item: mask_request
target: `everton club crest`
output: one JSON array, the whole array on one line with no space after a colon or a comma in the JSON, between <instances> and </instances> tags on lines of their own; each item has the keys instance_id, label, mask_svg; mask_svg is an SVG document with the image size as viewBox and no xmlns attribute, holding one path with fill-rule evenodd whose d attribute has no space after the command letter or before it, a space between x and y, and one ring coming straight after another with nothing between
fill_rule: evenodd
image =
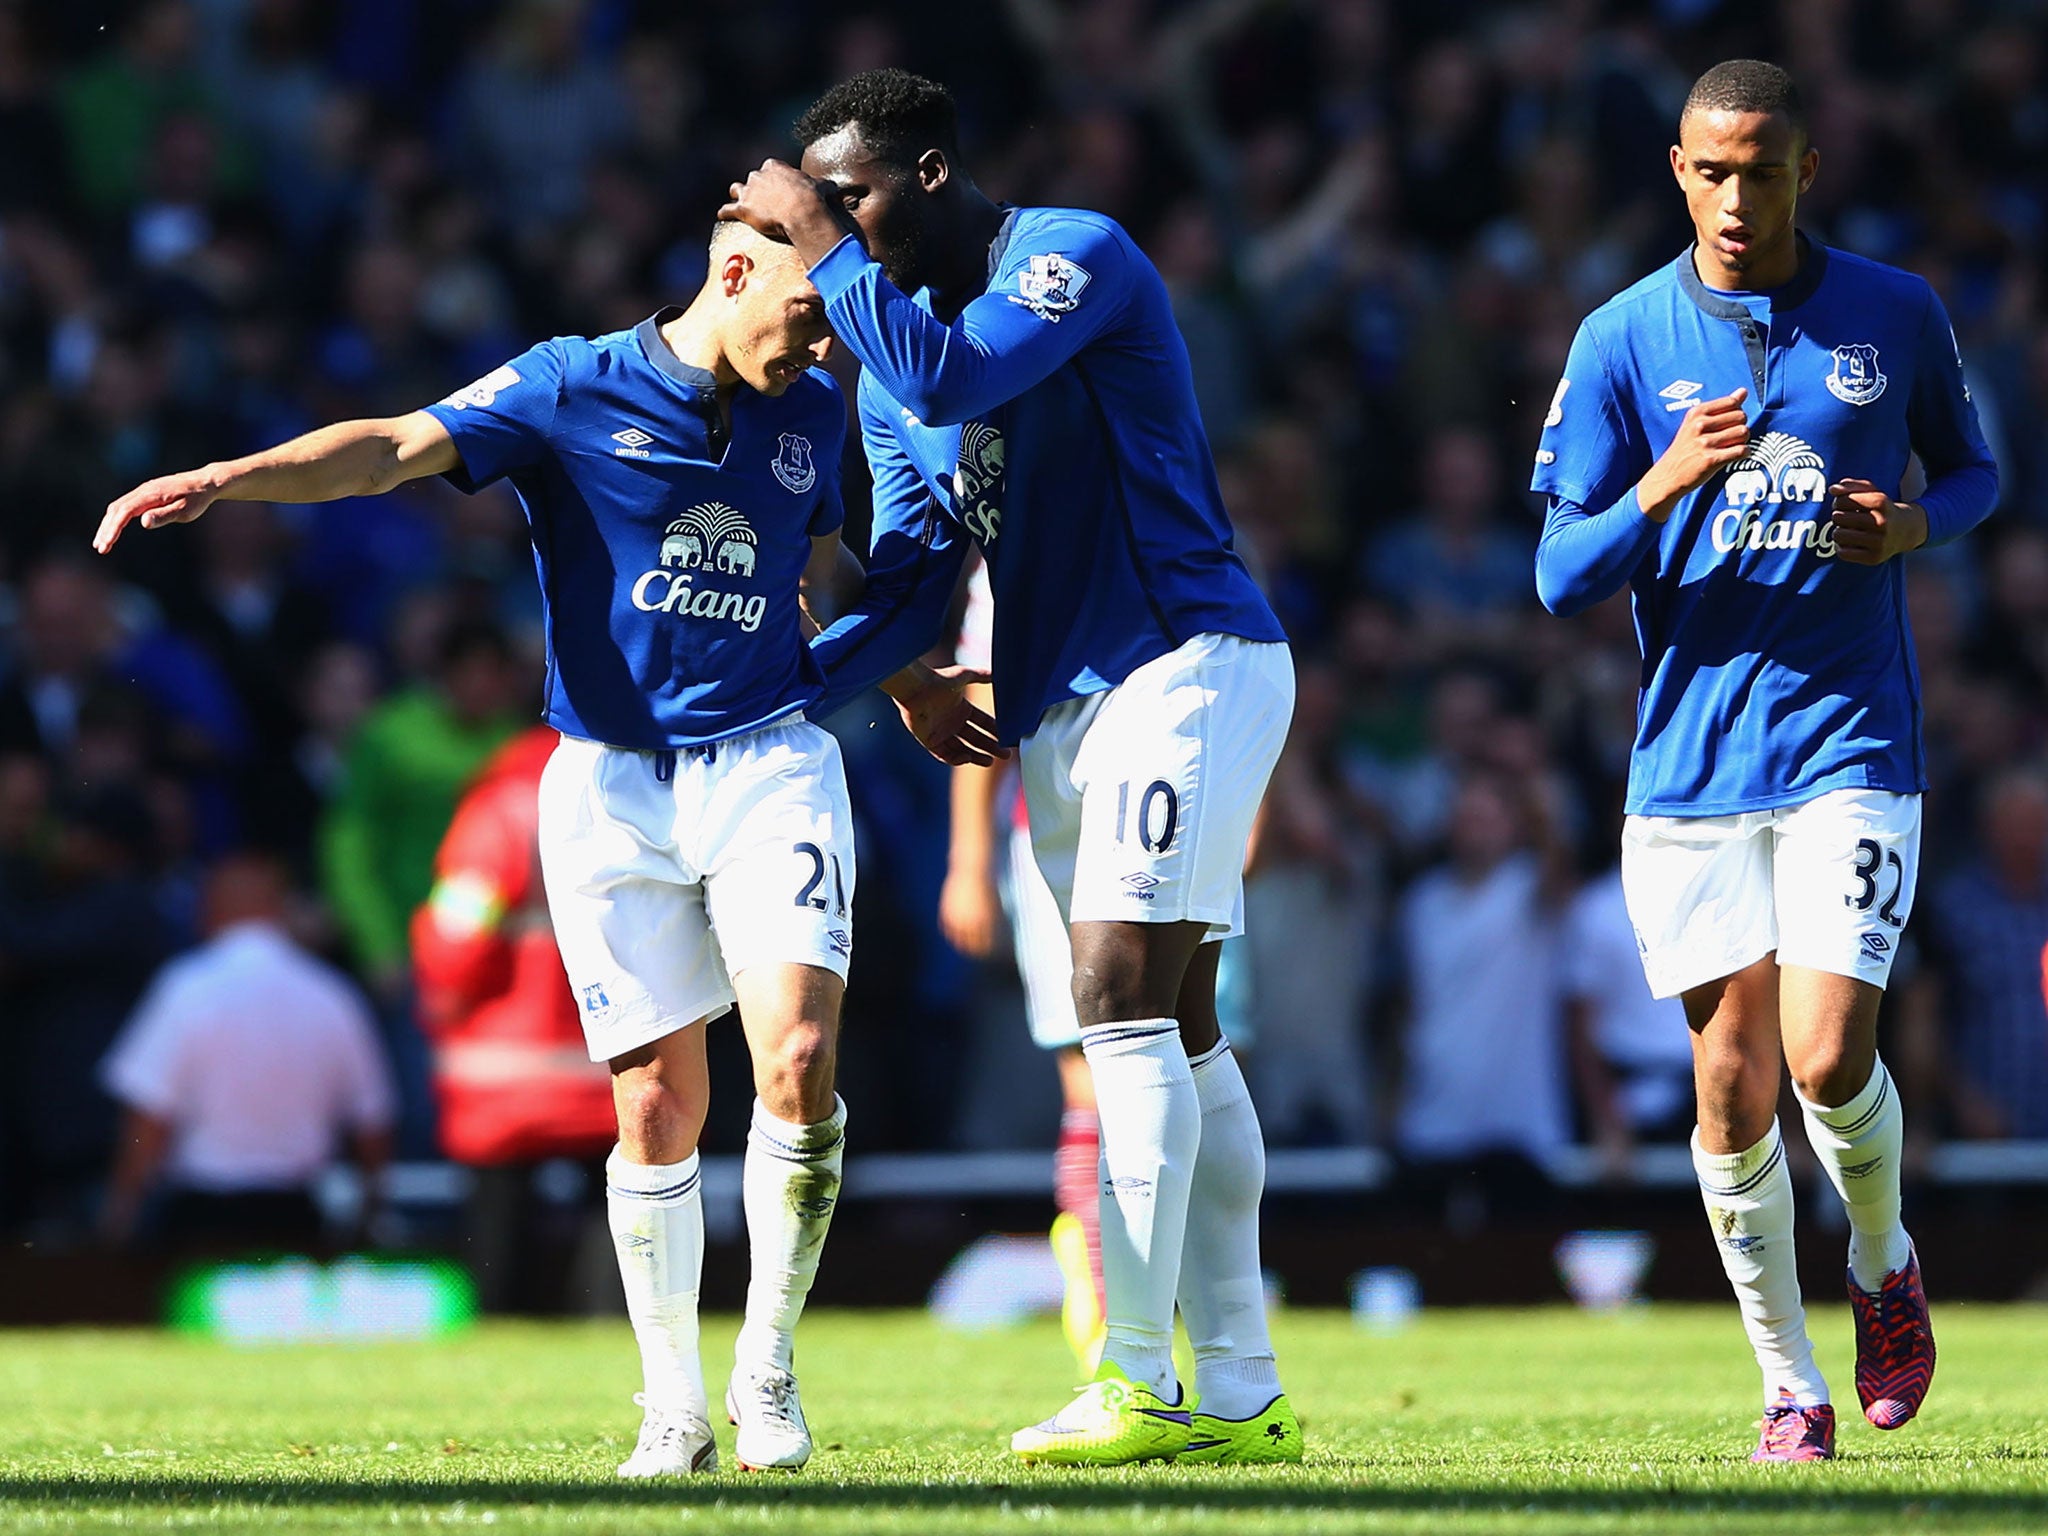
<instances>
[{"instance_id":1,"label":"everton club crest","mask_svg":"<svg viewBox=\"0 0 2048 1536\"><path fill-rule=\"evenodd\" d=\"M1843 402L1858 406L1870 404L1881 396L1887 384L1886 374L1880 371L1877 347L1865 344L1854 344L1835 347L1832 353L1833 369L1826 381L1828 390Z\"/></svg>"},{"instance_id":2,"label":"everton club crest","mask_svg":"<svg viewBox=\"0 0 2048 1536\"><path fill-rule=\"evenodd\" d=\"M779 483L795 495L810 491L817 479L809 438L798 434L782 433L779 438L777 453L772 463L772 470Z\"/></svg>"}]
</instances>

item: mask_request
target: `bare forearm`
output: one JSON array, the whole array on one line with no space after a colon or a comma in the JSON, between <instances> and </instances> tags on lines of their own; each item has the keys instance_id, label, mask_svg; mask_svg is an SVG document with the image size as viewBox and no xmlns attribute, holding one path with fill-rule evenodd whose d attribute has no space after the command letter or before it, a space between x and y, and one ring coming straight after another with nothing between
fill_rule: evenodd
<instances>
[{"instance_id":1,"label":"bare forearm","mask_svg":"<svg viewBox=\"0 0 2048 1536\"><path fill-rule=\"evenodd\" d=\"M235 460L209 465L203 472L215 486L217 499L312 503L380 493L421 474L438 472L421 464L424 457L397 419L367 419L344 422L321 428L273 448ZM454 449L443 440L451 461Z\"/></svg>"},{"instance_id":2,"label":"bare forearm","mask_svg":"<svg viewBox=\"0 0 2048 1536\"><path fill-rule=\"evenodd\" d=\"M949 866L954 873L989 879L994 866L995 840L995 807L1004 771L999 767L964 764L951 770ZM970 701L987 710L993 704L987 687L978 685L969 690Z\"/></svg>"}]
</instances>

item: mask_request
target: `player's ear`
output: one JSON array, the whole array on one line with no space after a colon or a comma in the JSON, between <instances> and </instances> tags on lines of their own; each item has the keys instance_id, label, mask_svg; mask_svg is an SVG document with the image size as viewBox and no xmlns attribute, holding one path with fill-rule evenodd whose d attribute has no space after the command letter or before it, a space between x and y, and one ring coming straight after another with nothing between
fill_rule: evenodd
<instances>
[{"instance_id":1,"label":"player's ear","mask_svg":"<svg viewBox=\"0 0 2048 1536\"><path fill-rule=\"evenodd\" d=\"M744 251L736 249L728 252L722 260L718 275L721 292L728 298L735 297L744 290L753 268L753 261Z\"/></svg>"},{"instance_id":2,"label":"player's ear","mask_svg":"<svg viewBox=\"0 0 2048 1536\"><path fill-rule=\"evenodd\" d=\"M1819 161L1818 149L1809 145L1800 159L1797 188L1800 194L1804 195L1810 188L1816 178Z\"/></svg>"},{"instance_id":3,"label":"player's ear","mask_svg":"<svg viewBox=\"0 0 2048 1536\"><path fill-rule=\"evenodd\" d=\"M1674 178L1683 186L1684 180L1684 171L1685 159L1682 147L1678 144L1673 144L1669 149L1669 161Z\"/></svg>"},{"instance_id":4,"label":"player's ear","mask_svg":"<svg viewBox=\"0 0 2048 1536\"><path fill-rule=\"evenodd\" d=\"M936 149L926 150L915 165L915 174L920 188L927 193L937 191L949 180L950 170L944 151Z\"/></svg>"}]
</instances>

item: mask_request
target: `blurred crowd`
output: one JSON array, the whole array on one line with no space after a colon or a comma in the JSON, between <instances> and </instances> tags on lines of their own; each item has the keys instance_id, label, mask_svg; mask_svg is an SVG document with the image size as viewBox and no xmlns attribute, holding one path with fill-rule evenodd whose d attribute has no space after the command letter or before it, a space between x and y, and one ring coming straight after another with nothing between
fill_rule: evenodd
<instances>
[{"instance_id":1,"label":"blurred crowd","mask_svg":"<svg viewBox=\"0 0 2048 1536\"><path fill-rule=\"evenodd\" d=\"M1680 1135L1690 1122L1683 1025L1644 992L1611 875L1638 668L1625 599L1563 623L1535 605L1527 460L1577 319L1689 238L1664 155L1689 80L1720 57L1761 54L1789 65L1809 98L1822 167L1802 220L1817 236L1927 275L1947 301L2005 481L2000 513L1973 539L1911 560L1931 777L1925 873L1887 1017L1888 1050L1926 1136L2048 1136L2048 775L2048 461L2048 21L2024 0L1039 0L681 6L642 0L151 0L86 7L0 1L0 1230L81 1223L109 1170L118 1110L101 1062L164 964L206 935L208 873L240 849L274 854L291 876L275 925L353 975L396 1081L400 1154L434 1149L408 930L463 785L532 718L539 687L538 607L519 509L503 490L466 499L437 482L324 508L222 504L189 532L132 538L104 561L86 543L104 503L146 476L248 451L332 419L416 409L548 334L617 330L697 288L712 214L734 176L790 144L793 116L832 79L892 62L947 80L961 102L970 167L992 196L1103 209L1131 229L1171 286L1238 534L1295 640L1301 703L1251 875L1246 1008L1255 1088L1276 1144L1380 1143L1422 1166ZM954 1145L989 1021L989 978L944 946L933 920L945 859L945 776L872 704L837 718L862 826L861 913L844 1067L865 1147ZM863 545L865 473L848 463L849 540Z\"/></svg>"}]
</instances>

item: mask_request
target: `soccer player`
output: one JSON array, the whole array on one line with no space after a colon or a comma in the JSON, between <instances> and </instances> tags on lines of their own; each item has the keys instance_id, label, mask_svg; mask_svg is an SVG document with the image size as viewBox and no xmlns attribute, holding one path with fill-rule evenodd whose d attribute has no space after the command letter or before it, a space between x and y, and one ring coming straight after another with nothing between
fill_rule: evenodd
<instances>
[{"instance_id":1,"label":"soccer player","mask_svg":"<svg viewBox=\"0 0 2048 1536\"><path fill-rule=\"evenodd\" d=\"M1808 1338L1793 1253L1794 1196L1775 1116L1782 1062L1789 1066L1809 1141L1847 1209L1858 1396L1872 1425L1896 1429L1918 1411L1936 1360L1918 1259L1900 1220L1901 1108L1874 1039L1879 1002L1914 898L1925 774L1918 688L1900 556L1958 538L1992 510L1998 485L1943 307L1922 279L1825 246L1795 229L1795 208L1820 164L1793 80L1771 64L1740 59L1714 66L1692 86L1669 157L1696 230L1691 248L1590 315L1579 329L1544 425L1532 485L1550 501L1536 566L1542 601L1567 615L1630 587L1645 662L1622 845L1626 900L1653 992L1682 998L1693 1036L1698 1115L1693 1155L1710 1223L1764 1378L1764 1421L1755 1460L1806 1461L1832 1456L1836 1420ZM1926 478L1917 500L1900 499L1914 453Z\"/></svg>"},{"instance_id":2,"label":"soccer player","mask_svg":"<svg viewBox=\"0 0 2048 1536\"><path fill-rule=\"evenodd\" d=\"M960 162L953 102L942 86L898 70L877 70L835 86L799 119L804 170L769 160L720 212L792 243L824 298L835 334L865 365L859 398L864 445L877 485L866 593L814 645L832 681L822 707L898 667L936 641L968 542L983 548L995 588L994 677L998 734L1019 749L1036 858L1069 921L1076 1004L1100 1113L1106 1340L1096 1379L1063 1411L1011 1440L1026 1460L1108 1465L1148 1459L1281 1460L1300 1456L1299 1431L1278 1380L1264 1314L1256 1229L1265 1158L1256 1115L1214 1013L1217 940L1240 929L1245 841L1291 717L1294 679L1282 629L1233 548L1186 356L1159 273L1113 220L1077 209L999 207L980 193ZM1183 1398L1170 1351L1176 1298L1195 1347L1197 1402Z\"/></svg>"},{"instance_id":3,"label":"soccer player","mask_svg":"<svg viewBox=\"0 0 2048 1536\"><path fill-rule=\"evenodd\" d=\"M562 737L541 778L540 850L548 903L592 1058L610 1062L620 1139L607 1164L609 1217L645 1376L641 1437L621 1477L709 1471L717 1461L697 1345L697 1300L704 1239L697 1144L708 1102L705 1025L739 1002L758 1089L742 1178L753 1273L725 1404L743 1467L796 1469L812 1451L792 1365L793 1334L818 1265L840 1184L845 1112L833 1089L838 1016L851 946L854 851L840 751L805 715L823 689L798 602L805 571L830 577L840 559L838 470L846 420L838 386L814 367L831 348L822 299L786 248L721 223L704 288L686 309L666 308L630 331L543 342L436 405L398 418L344 422L242 459L151 480L109 506L94 542L105 553L127 528L190 522L217 499L328 502L439 474L466 492L509 478L529 519L549 638L546 717ZM952 685L920 679L925 724L989 740Z\"/></svg>"}]
</instances>

